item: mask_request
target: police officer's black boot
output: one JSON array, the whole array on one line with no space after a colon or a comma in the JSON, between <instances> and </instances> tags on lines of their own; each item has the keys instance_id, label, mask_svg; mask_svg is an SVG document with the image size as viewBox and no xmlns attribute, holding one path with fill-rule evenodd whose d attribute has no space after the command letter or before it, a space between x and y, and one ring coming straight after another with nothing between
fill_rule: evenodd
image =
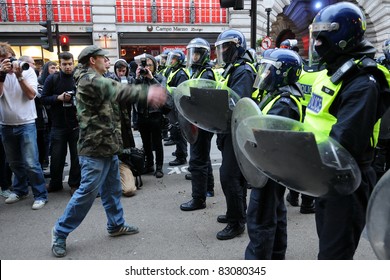
<instances>
[{"instance_id":1,"label":"police officer's black boot","mask_svg":"<svg viewBox=\"0 0 390 280\"><path fill-rule=\"evenodd\" d=\"M299 205L299 201L298 196L299 198L299 193L295 191L291 190L290 189L288 195L287 193L286 199L290 204L290 205L294 207L298 207Z\"/></svg>"},{"instance_id":2,"label":"police officer's black boot","mask_svg":"<svg viewBox=\"0 0 390 280\"><path fill-rule=\"evenodd\" d=\"M205 200L203 200L198 198L194 198L188 202L184 203L180 205L180 209L183 211L191 211L195 210L202 209L206 208L206 205Z\"/></svg>"},{"instance_id":3,"label":"police officer's black boot","mask_svg":"<svg viewBox=\"0 0 390 280\"><path fill-rule=\"evenodd\" d=\"M315 210L314 197L309 196L307 195L303 195L302 193L302 201L300 209L300 213L305 214L311 214L315 213Z\"/></svg>"}]
</instances>

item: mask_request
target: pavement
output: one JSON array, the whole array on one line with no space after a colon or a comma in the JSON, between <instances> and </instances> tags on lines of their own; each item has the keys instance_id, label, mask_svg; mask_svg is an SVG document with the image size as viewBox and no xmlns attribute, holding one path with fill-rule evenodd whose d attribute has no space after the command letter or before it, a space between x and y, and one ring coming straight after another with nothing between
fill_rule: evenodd
<instances>
[{"instance_id":1,"label":"pavement","mask_svg":"<svg viewBox=\"0 0 390 280\"><path fill-rule=\"evenodd\" d=\"M224 228L225 224L219 224L216 219L218 215L226 213L226 206L224 196L219 181L219 167L221 163L221 156L216 147L214 136L211 155L215 179L215 196L207 199L207 205L205 209L185 213L179 209L180 204L191 199L191 183L183 177L188 173L188 165L169 167L167 163L175 158L171 154L174 150L174 146L164 147L165 154L163 170L166 176L158 180L152 175L142 175L144 187L133 197L121 197L126 221L139 227L140 231L137 235L114 237L109 237L106 228L106 216L100 198L96 199L88 215L79 227L67 239L68 254L65 259L84 260L242 260L249 239L246 231L240 236L231 240L221 241L216 239L216 233ZM70 197L69 188L65 182L63 191L49 194L49 201L43 209L31 210L33 200L32 195L16 204L6 205L0 197L0 260L45 260L56 259L51 252L51 229L57 219L61 216ZM299 213L299 207L291 207L287 202L288 214L288 246L286 258L290 260L315 260L318 252L318 242L313 214L305 215ZM355 256L356 260L373 260L377 259L364 233ZM139 148L142 144L139 134L135 132L135 140ZM70 170L67 166L65 174Z\"/></svg>"}]
</instances>

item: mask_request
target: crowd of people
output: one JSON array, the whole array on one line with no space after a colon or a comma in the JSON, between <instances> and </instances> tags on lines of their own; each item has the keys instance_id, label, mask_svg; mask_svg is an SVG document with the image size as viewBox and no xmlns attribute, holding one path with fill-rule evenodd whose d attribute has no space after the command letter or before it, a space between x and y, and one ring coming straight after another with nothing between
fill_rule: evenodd
<instances>
[{"instance_id":1,"label":"crowd of people","mask_svg":"<svg viewBox=\"0 0 390 280\"><path fill-rule=\"evenodd\" d=\"M6 198L5 203L14 203L26 197L31 186L34 198L32 209L41 209L48 202L48 193L62 190L65 161L68 149L70 154L70 170L68 184L72 195L64 212L53 227L51 249L56 258L67 255L66 242L68 235L78 227L89 211L96 197L100 195L107 217L107 231L110 236L138 234L138 227L125 222L121 202L122 189L119 170L120 156L124 150L136 147L132 131L135 127L139 130L145 155L144 173L151 173L158 179L163 178L164 145L176 145L170 167L187 163L189 141L189 173L186 179L191 180L192 199L179 205L182 211L193 211L206 208L206 198L214 196L215 183L210 158L212 132L196 127L196 137L190 141L183 130L189 124L176 108L172 97L180 84L192 79L205 79L215 81L231 89L241 98L250 98L257 103L263 114L279 116L308 124L317 132L325 133L344 147L353 157L360 169L361 183L352 194L316 198L304 193L299 204L299 193L290 188L286 200L293 206L299 206L302 214L315 214L316 227L319 239L318 259L352 259L364 228L367 204L378 177L387 171L389 163L389 140L387 127L378 127L390 103L384 89L390 86L385 83L390 63L390 40L385 40L383 48L384 57L375 61L377 50L364 37L366 19L361 9L352 3L342 2L325 7L317 14L311 26L311 57L305 61L300 55L294 38L281 43L278 48L267 50L258 58L247 46L245 36L239 31L232 29L221 32L215 43L217 60L212 64L210 43L201 37L195 38L188 43L186 53L176 50L162 53L157 57L147 54L138 55L132 63L119 59L113 63L114 72L110 72L111 62L107 56L108 52L96 46L88 46L80 53L76 67L72 53L64 52L59 55L59 72L54 62L47 62L38 76L34 70L34 62L29 56L14 60L15 54L9 44L0 42L0 137L1 195ZM286 186L270 178L262 188L250 186L244 176L234 150L232 133L216 133L216 142L222 156L222 164L219 170L220 183L226 200L226 213L217 217L217 221L227 225L215 235L218 240L234 239L247 229L250 241L245 251L245 259L285 259L287 247L287 225L285 198ZM46 185L43 169L50 156L50 183ZM165 131L165 119L169 119L169 138ZM251 197L247 205L247 192Z\"/></svg>"}]
</instances>

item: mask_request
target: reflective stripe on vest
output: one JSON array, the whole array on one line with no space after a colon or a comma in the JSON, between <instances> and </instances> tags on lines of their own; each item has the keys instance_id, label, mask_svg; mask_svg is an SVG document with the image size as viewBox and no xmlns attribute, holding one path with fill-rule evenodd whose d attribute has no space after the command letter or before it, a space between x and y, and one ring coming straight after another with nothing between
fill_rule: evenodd
<instances>
[{"instance_id":1,"label":"reflective stripe on vest","mask_svg":"<svg viewBox=\"0 0 390 280\"><path fill-rule=\"evenodd\" d=\"M253 100L257 103L259 103L261 98L261 96L259 96L259 89L254 90L251 95L252 100ZM222 76L221 76L220 80L224 85L224 86L228 87L228 82L230 77L230 73L224 80ZM249 65L252 69L254 72L254 74L257 74L257 71L253 64L249 62L245 62L245 64ZM237 66L243 65L238 63L233 65L235 66L233 67L239 67Z\"/></svg>"},{"instance_id":2,"label":"reflective stripe on vest","mask_svg":"<svg viewBox=\"0 0 390 280\"><path fill-rule=\"evenodd\" d=\"M188 72L187 69L183 68L180 68L175 71L170 73L170 74L167 80L166 85L166 89L170 92L168 93L172 94L172 90L170 86L169 85L169 84L172 80L175 75L176 75L178 71L182 70L187 74L188 78L190 77Z\"/></svg>"},{"instance_id":3,"label":"reflective stripe on vest","mask_svg":"<svg viewBox=\"0 0 390 280\"><path fill-rule=\"evenodd\" d=\"M295 102L298 108L299 112L299 121L302 122L303 120L303 114L302 105L300 99L299 99L293 95L289 95L288 97L290 98ZM266 115L273 106L276 101L282 97L286 97L288 96L277 95L274 99L273 99L262 109L262 113Z\"/></svg>"}]
</instances>

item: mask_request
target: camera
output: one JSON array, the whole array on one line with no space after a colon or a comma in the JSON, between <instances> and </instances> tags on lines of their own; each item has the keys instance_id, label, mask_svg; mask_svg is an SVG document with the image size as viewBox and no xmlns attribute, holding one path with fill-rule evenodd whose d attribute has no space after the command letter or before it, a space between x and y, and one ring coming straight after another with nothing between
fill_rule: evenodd
<instances>
[{"instance_id":1,"label":"camera","mask_svg":"<svg viewBox=\"0 0 390 280\"><path fill-rule=\"evenodd\" d=\"M16 61L23 71L24 69L24 71L29 69L30 65L26 62L17 60L16 58L12 57L11 56L10 61L12 66L15 61Z\"/></svg>"},{"instance_id":2,"label":"camera","mask_svg":"<svg viewBox=\"0 0 390 280\"><path fill-rule=\"evenodd\" d=\"M141 58L140 61L141 62L140 69L140 75L147 75L148 73L148 72L145 68L147 64L146 59L147 58Z\"/></svg>"},{"instance_id":3,"label":"camera","mask_svg":"<svg viewBox=\"0 0 390 280\"><path fill-rule=\"evenodd\" d=\"M147 58L146 54L142 54L135 57L134 58L135 61L140 68L140 75L144 75L143 76L148 74L148 70L144 68L147 66Z\"/></svg>"},{"instance_id":4,"label":"camera","mask_svg":"<svg viewBox=\"0 0 390 280\"><path fill-rule=\"evenodd\" d=\"M76 106L76 102L75 93L74 91L66 91L65 93L70 95L71 97L69 102L63 102L63 107L69 107Z\"/></svg>"}]
</instances>

